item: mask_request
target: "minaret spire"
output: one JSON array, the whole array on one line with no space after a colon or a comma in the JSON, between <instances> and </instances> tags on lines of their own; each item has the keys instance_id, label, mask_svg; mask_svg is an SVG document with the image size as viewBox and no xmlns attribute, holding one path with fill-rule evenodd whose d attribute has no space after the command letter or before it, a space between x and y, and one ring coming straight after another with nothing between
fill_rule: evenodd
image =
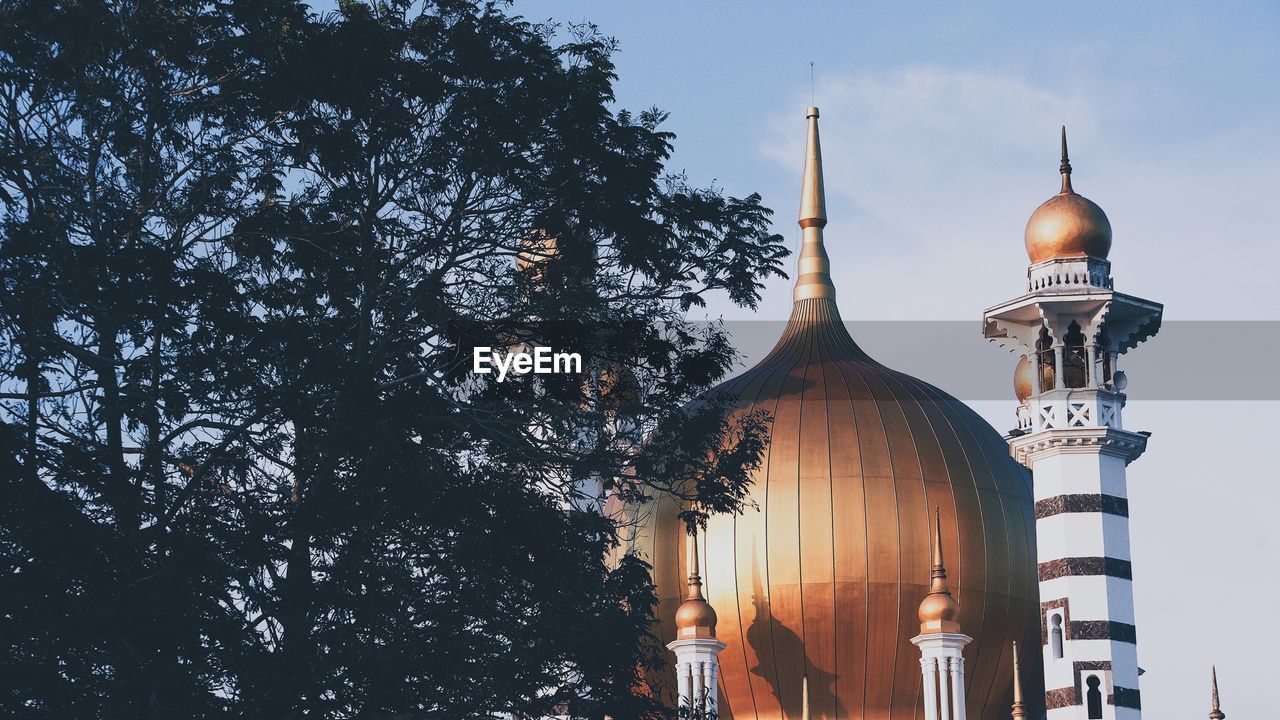
<instances>
[{"instance_id":1,"label":"minaret spire","mask_svg":"<svg viewBox=\"0 0 1280 720\"><path fill-rule=\"evenodd\" d=\"M1212 666L1211 671L1211 677L1212 689L1211 696L1212 708L1208 716L1210 720L1224 720L1226 716L1220 709L1218 686L1216 675L1216 666Z\"/></svg>"},{"instance_id":2,"label":"minaret spire","mask_svg":"<svg viewBox=\"0 0 1280 720\"><path fill-rule=\"evenodd\" d=\"M1071 179L1072 167L1069 162L1066 132L1064 124L1061 129L1061 153L1060 172L1062 176L1062 185L1061 194L1075 193L1071 184Z\"/></svg>"},{"instance_id":3,"label":"minaret spire","mask_svg":"<svg viewBox=\"0 0 1280 720\"><path fill-rule=\"evenodd\" d=\"M1013 641L1013 700L1011 716L1013 720L1024 720L1027 716L1023 700L1020 673L1020 665L1018 657L1017 643Z\"/></svg>"},{"instance_id":4,"label":"minaret spire","mask_svg":"<svg viewBox=\"0 0 1280 720\"><path fill-rule=\"evenodd\" d=\"M946 582L947 577L943 557L943 549L940 522L940 508L935 508L935 524L934 542L932 554L932 561L930 592L950 595Z\"/></svg>"},{"instance_id":5,"label":"minaret spire","mask_svg":"<svg viewBox=\"0 0 1280 720\"><path fill-rule=\"evenodd\" d=\"M702 583L700 573L700 566L697 528L689 534L688 549L689 572L686 599L705 601L702 590Z\"/></svg>"},{"instance_id":6,"label":"minaret spire","mask_svg":"<svg viewBox=\"0 0 1280 720\"><path fill-rule=\"evenodd\" d=\"M830 263L823 241L823 229L827 223L826 204L818 123L819 111L817 107L808 107L806 114L808 132L799 217L798 221L803 233L803 243L798 262L798 273L793 297L796 302L812 298L835 299L835 289L830 276Z\"/></svg>"},{"instance_id":7,"label":"minaret spire","mask_svg":"<svg viewBox=\"0 0 1280 720\"><path fill-rule=\"evenodd\" d=\"M802 678L802 699L801 720L810 720L809 691L808 675L805 673Z\"/></svg>"}]
</instances>

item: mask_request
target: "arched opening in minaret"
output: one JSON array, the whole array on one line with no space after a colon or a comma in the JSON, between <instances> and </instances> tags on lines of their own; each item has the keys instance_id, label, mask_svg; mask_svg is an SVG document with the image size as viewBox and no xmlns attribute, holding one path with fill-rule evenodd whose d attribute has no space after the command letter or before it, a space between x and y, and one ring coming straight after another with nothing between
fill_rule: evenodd
<instances>
[{"instance_id":1,"label":"arched opening in minaret","mask_svg":"<svg viewBox=\"0 0 1280 720\"><path fill-rule=\"evenodd\" d=\"M1065 385L1069 388L1078 388L1087 386L1088 372L1088 357L1085 347L1085 337L1078 323L1074 320L1068 325L1068 330L1064 337L1064 355L1063 370Z\"/></svg>"},{"instance_id":2,"label":"arched opening in minaret","mask_svg":"<svg viewBox=\"0 0 1280 720\"><path fill-rule=\"evenodd\" d=\"M1098 676L1094 675L1090 675L1087 679L1086 684L1087 685L1086 698L1087 713L1089 720L1101 720L1103 717L1102 706L1102 695L1100 689L1101 682Z\"/></svg>"},{"instance_id":3,"label":"arched opening in minaret","mask_svg":"<svg viewBox=\"0 0 1280 720\"><path fill-rule=\"evenodd\" d=\"M1055 361L1053 345L1053 340L1047 328L1042 328L1036 344L1037 370L1038 383L1040 392L1045 392L1055 389Z\"/></svg>"},{"instance_id":4,"label":"arched opening in minaret","mask_svg":"<svg viewBox=\"0 0 1280 720\"><path fill-rule=\"evenodd\" d=\"M1063 631L1062 626L1063 620L1061 614L1055 613L1051 615L1050 622L1051 626L1050 633L1050 643L1052 655L1054 659L1061 659L1063 656Z\"/></svg>"}]
</instances>

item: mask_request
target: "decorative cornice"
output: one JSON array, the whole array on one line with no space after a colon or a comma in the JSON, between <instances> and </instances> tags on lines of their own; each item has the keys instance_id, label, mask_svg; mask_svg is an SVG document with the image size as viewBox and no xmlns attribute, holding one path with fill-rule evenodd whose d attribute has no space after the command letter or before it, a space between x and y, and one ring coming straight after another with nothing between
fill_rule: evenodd
<instances>
[{"instance_id":1,"label":"decorative cornice","mask_svg":"<svg viewBox=\"0 0 1280 720\"><path fill-rule=\"evenodd\" d=\"M1123 458L1127 464L1139 457L1146 449L1147 435L1114 428L1066 428L1050 430L1009 438L1010 455L1020 463L1030 468L1037 459L1049 454L1084 453L1100 454Z\"/></svg>"}]
</instances>

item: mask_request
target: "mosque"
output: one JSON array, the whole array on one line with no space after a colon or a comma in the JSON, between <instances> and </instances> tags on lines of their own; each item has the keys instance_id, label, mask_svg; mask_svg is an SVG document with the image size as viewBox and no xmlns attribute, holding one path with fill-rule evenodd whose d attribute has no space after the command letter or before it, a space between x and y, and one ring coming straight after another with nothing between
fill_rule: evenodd
<instances>
[{"instance_id":1,"label":"mosque","mask_svg":"<svg viewBox=\"0 0 1280 720\"><path fill-rule=\"evenodd\" d=\"M816 106L806 110L807 140L799 218L803 236L789 322L772 351L754 367L719 387L743 413L761 408L773 417L767 454L754 476L751 498L757 508L736 516L712 516L704 532L688 535L672 500L659 501L640 525L633 549L650 559L659 596L660 635L673 655L673 676L655 679L681 706L737 720L782 718L1136 720L1141 715L1125 469L1144 452L1148 435L1123 428L1125 377L1118 358L1159 331L1162 305L1115 291L1107 258L1113 233L1103 209L1073 190L1064 128L1061 143L1061 190L1032 213L1024 234L1029 263L1024 294L984 311L981 329L987 338L1022 356L1014 377L1018 426L1003 437L965 404L932 385L879 364L862 350L841 321L824 238L827 216ZM1214 675L1210 720L1221 720Z\"/></svg>"}]
</instances>

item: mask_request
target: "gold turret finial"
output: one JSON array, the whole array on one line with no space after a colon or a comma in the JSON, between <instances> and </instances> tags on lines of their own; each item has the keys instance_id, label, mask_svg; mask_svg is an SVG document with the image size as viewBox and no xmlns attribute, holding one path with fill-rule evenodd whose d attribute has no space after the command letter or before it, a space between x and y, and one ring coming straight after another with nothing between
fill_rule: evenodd
<instances>
[{"instance_id":1,"label":"gold turret finial","mask_svg":"<svg viewBox=\"0 0 1280 720\"><path fill-rule=\"evenodd\" d=\"M687 599L700 600L705 600L702 591L702 584L700 572L700 565L697 529L689 534L688 543L689 567Z\"/></svg>"},{"instance_id":2,"label":"gold turret finial","mask_svg":"<svg viewBox=\"0 0 1280 720\"><path fill-rule=\"evenodd\" d=\"M1061 153L1060 172L1062 176L1062 185L1061 194L1074 193L1071 183L1071 176L1072 168L1069 161L1065 124L1061 129Z\"/></svg>"},{"instance_id":3,"label":"gold turret finial","mask_svg":"<svg viewBox=\"0 0 1280 720\"><path fill-rule=\"evenodd\" d=\"M700 571L697 532L696 526L688 535L687 545L689 570L687 592L684 600L677 610L675 621L678 638L715 638L717 615L703 594Z\"/></svg>"},{"instance_id":4,"label":"gold turret finial","mask_svg":"<svg viewBox=\"0 0 1280 720\"><path fill-rule=\"evenodd\" d=\"M1216 666L1211 666L1211 681L1212 687L1211 696L1212 708L1208 716L1210 720L1224 720L1226 716L1220 708L1218 686L1216 675Z\"/></svg>"},{"instance_id":5,"label":"gold turret finial","mask_svg":"<svg viewBox=\"0 0 1280 720\"><path fill-rule=\"evenodd\" d=\"M931 582L931 592L940 592L950 594L945 582L947 577L943 557L943 549L940 522L940 508L935 508L934 537L934 543L932 555Z\"/></svg>"},{"instance_id":6,"label":"gold turret finial","mask_svg":"<svg viewBox=\"0 0 1280 720\"><path fill-rule=\"evenodd\" d=\"M960 633L959 605L952 596L946 584L947 575L944 564L942 538L940 522L940 509L935 507L935 530L933 540L930 591L919 606L918 615L921 625L921 633Z\"/></svg>"},{"instance_id":7,"label":"gold turret finial","mask_svg":"<svg viewBox=\"0 0 1280 720\"><path fill-rule=\"evenodd\" d=\"M802 699L801 720L810 720L809 693L809 686L807 673L802 676Z\"/></svg>"},{"instance_id":8,"label":"gold turret finial","mask_svg":"<svg viewBox=\"0 0 1280 720\"><path fill-rule=\"evenodd\" d=\"M808 107L806 114L808 133L799 217L798 221L803 233L803 242L798 262L798 273L793 295L795 301L813 298L835 298L835 289L830 276L830 263L823 241L823 229L827 223L826 204L818 123L819 111L817 107Z\"/></svg>"},{"instance_id":9,"label":"gold turret finial","mask_svg":"<svg viewBox=\"0 0 1280 720\"><path fill-rule=\"evenodd\" d=\"M1027 715L1023 701L1017 645L1016 640L1013 644L1013 700L1011 716L1013 720L1024 720Z\"/></svg>"}]
</instances>

